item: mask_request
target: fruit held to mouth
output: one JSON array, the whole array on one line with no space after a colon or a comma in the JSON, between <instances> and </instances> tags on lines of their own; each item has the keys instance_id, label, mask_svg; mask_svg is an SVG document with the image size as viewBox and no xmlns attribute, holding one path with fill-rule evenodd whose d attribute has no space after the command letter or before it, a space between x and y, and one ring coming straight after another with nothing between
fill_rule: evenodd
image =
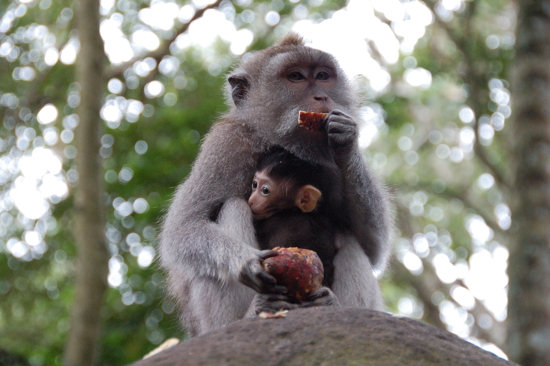
<instances>
[{"instance_id":1,"label":"fruit held to mouth","mask_svg":"<svg viewBox=\"0 0 550 366\"><path fill-rule=\"evenodd\" d=\"M307 112L303 111L299 111L299 118L298 125L307 129L311 131L321 131L324 127L324 120L328 113Z\"/></svg>"},{"instance_id":2,"label":"fruit held to mouth","mask_svg":"<svg viewBox=\"0 0 550 366\"><path fill-rule=\"evenodd\" d=\"M294 247L286 248L277 247L273 249L279 253L277 256L267 258L263 262L264 269L276 279L278 284L287 287L287 296L292 299L301 302L305 300L309 294L321 288L324 274L323 265L318 256L314 251Z\"/></svg>"}]
</instances>

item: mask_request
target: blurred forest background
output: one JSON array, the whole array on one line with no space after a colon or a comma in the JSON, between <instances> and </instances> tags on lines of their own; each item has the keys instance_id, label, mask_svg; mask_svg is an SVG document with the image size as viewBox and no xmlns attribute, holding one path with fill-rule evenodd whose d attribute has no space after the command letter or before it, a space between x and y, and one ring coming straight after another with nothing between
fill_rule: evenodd
<instances>
[{"instance_id":1,"label":"blurred forest background","mask_svg":"<svg viewBox=\"0 0 550 366\"><path fill-rule=\"evenodd\" d=\"M550 363L550 265L549 154L550 42L550 1L464 0L264 0L5 0L0 3L0 297L0 363L26 359L30 365L90 364L93 356L100 365L120 365L137 360L169 337L184 338L172 303L163 290L163 275L154 260L160 220L177 185L188 175L201 140L224 109L224 76L240 58L272 44L294 28L315 46L335 54L349 75L357 81L365 122L361 129L361 144L371 167L393 191L397 223L392 264L381 280L388 311L421 320L450 331L494 353L530 365Z\"/></svg>"}]
</instances>

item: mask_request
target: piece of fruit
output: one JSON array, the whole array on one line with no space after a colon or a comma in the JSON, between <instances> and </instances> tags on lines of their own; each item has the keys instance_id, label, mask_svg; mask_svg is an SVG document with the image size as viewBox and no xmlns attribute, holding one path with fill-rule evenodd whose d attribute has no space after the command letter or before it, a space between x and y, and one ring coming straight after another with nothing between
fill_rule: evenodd
<instances>
[{"instance_id":1,"label":"piece of fruit","mask_svg":"<svg viewBox=\"0 0 550 366\"><path fill-rule=\"evenodd\" d=\"M305 300L309 294L321 288L324 274L323 265L318 256L314 251L294 247L286 248L277 247L273 249L279 253L277 256L267 258L263 262L264 270L274 277L280 285L287 287L287 296L296 301L301 302Z\"/></svg>"},{"instance_id":2,"label":"piece of fruit","mask_svg":"<svg viewBox=\"0 0 550 366\"><path fill-rule=\"evenodd\" d=\"M288 310L282 310L274 313L268 312L260 312L260 314L258 314L258 317L262 319L268 319L281 318L285 318L288 312Z\"/></svg>"},{"instance_id":3,"label":"piece of fruit","mask_svg":"<svg viewBox=\"0 0 550 366\"><path fill-rule=\"evenodd\" d=\"M298 125L307 129L311 131L321 131L324 127L324 120L328 113L307 112L303 111L299 111L299 116Z\"/></svg>"}]
</instances>

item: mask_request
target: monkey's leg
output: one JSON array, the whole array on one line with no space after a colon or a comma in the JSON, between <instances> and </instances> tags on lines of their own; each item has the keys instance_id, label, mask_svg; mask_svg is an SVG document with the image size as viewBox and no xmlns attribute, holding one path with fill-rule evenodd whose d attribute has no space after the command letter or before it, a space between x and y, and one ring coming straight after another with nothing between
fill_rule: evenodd
<instances>
[{"instance_id":1,"label":"monkey's leg","mask_svg":"<svg viewBox=\"0 0 550 366\"><path fill-rule=\"evenodd\" d=\"M183 316L186 324L192 324L194 329L189 332L191 336L200 335L205 333L211 330L216 329L243 318L254 296L254 291L238 282L236 279L231 279L225 283L221 283L211 278L201 277L203 278L195 278L189 292L188 305L192 312L184 312Z\"/></svg>"},{"instance_id":2,"label":"monkey's leg","mask_svg":"<svg viewBox=\"0 0 550 366\"><path fill-rule=\"evenodd\" d=\"M374 275L370 261L355 238L351 235L339 234L337 239L340 245L340 248L334 260L334 281L332 289L339 300L342 306L365 308L376 310L383 310L383 303L379 286L377 280Z\"/></svg>"}]
</instances>

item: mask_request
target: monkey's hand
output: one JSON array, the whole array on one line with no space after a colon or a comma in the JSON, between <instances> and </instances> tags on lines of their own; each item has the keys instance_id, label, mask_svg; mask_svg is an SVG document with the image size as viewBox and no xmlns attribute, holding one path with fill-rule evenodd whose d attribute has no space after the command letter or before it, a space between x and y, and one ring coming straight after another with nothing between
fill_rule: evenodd
<instances>
[{"instance_id":1,"label":"monkey's hand","mask_svg":"<svg viewBox=\"0 0 550 366\"><path fill-rule=\"evenodd\" d=\"M337 154L345 154L350 152L357 146L358 136L358 127L356 122L348 115L338 110L333 110L326 116L326 129L328 136L330 145Z\"/></svg>"},{"instance_id":2,"label":"monkey's hand","mask_svg":"<svg viewBox=\"0 0 550 366\"><path fill-rule=\"evenodd\" d=\"M240 282L261 294L283 294L287 292L286 287L278 285L274 277L267 273L263 268L260 261L267 258L278 255L278 251L270 250L259 251L257 258L253 258L247 261L243 266L239 275Z\"/></svg>"},{"instance_id":3,"label":"monkey's hand","mask_svg":"<svg viewBox=\"0 0 550 366\"><path fill-rule=\"evenodd\" d=\"M340 307L340 304L335 294L327 287L323 287L315 291L308 295L306 301L300 304L300 307L304 307L329 306L333 306Z\"/></svg>"}]
</instances>

